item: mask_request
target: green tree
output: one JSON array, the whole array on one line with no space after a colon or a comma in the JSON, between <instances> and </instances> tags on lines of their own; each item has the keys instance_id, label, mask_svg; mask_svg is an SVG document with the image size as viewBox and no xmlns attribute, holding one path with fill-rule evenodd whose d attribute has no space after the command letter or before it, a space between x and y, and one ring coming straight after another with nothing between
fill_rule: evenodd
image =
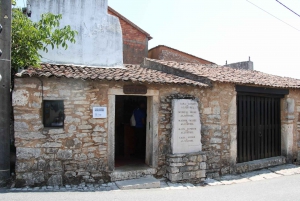
<instances>
[{"instance_id":1,"label":"green tree","mask_svg":"<svg viewBox=\"0 0 300 201\"><path fill-rule=\"evenodd\" d=\"M16 70L21 67L26 67L30 66L39 67L40 60L41 56L38 52L43 51L47 52L49 47L53 48L51 49L62 47L66 49L68 48L67 42L75 43L75 36L77 32L72 30L70 26L66 26L60 29L60 19L62 19L62 15L56 15L49 13L43 14L40 21L36 22L32 22L27 16L22 13L21 9L17 8L14 8L12 14L13 15L12 22L12 32L11 65L14 70Z\"/></svg>"}]
</instances>

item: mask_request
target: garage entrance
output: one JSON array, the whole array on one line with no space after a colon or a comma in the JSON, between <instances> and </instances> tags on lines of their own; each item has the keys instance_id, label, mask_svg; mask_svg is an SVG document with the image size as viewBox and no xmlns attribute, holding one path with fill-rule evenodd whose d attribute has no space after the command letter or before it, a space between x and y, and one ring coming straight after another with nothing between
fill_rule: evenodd
<instances>
[{"instance_id":1,"label":"garage entrance","mask_svg":"<svg viewBox=\"0 0 300 201\"><path fill-rule=\"evenodd\" d=\"M237 95L237 162L239 163L261 159L273 157L281 155L281 113L280 100L284 97L283 93L287 90L259 88L238 86L237 87L238 94Z\"/></svg>"}]
</instances>

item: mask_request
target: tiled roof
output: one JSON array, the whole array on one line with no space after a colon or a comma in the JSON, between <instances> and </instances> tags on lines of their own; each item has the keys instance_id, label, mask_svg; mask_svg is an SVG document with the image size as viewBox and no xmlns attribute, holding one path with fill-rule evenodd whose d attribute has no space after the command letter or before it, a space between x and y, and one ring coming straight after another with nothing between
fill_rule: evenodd
<instances>
[{"instance_id":1,"label":"tiled roof","mask_svg":"<svg viewBox=\"0 0 300 201\"><path fill-rule=\"evenodd\" d=\"M68 78L80 79L87 80L97 80L120 81L127 81L143 83L171 84L179 84L190 85L195 86L208 87L208 85L201 82L194 81L189 79L169 74L163 72L145 68L142 68L138 65L125 65L125 68L105 68L85 67L70 65L62 65L46 64L42 64L40 68L33 68L31 67L26 70L24 70L16 75L18 77L53 77L53 76L61 78L63 77Z\"/></svg>"},{"instance_id":2,"label":"tiled roof","mask_svg":"<svg viewBox=\"0 0 300 201\"><path fill-rule=\"evenodd\" d=\"M211 82L222 82L239 84L244 85L253 85L282 88L300 88L300 80L292 78L278 76L256 71L237 69L214 65L204 65L192 63L181 63L168 61L164 61L145 58L143 65L125 65L125 68L100 68L69 65L41 64L41 68L29 68L16 75L18 77L62 77L87 80L97 80L120 81L127 81L143 83L172 84L179 84L206 87L211 86Z\"/></svg>"},{"instance_id":3,"label":"tiled roof","mask_svg":"<svg viewBox=\"0 0 300 201\"><path fill-rule=\"evenodd\" d=\"M300 88L300 80L292 78L273 75L253 70L234 69L234 68L220 66L214 65L204 65L192 63L181 63L169 61L165 61L150 59L146 58L143 64L145 68L151 68L151 66L156 66L155 68L164 69L165 72L171 69L172 71L177 70L177 73L173 74L177 75L181 73L183 74L187 73L194 76L198 76L202 78L206 78L212 81L219 82L223 82L239 84L257 85L274 87L281 88ZM161 65L165 68L163 68L156 65Z\"/></svg>"}]
</instances>

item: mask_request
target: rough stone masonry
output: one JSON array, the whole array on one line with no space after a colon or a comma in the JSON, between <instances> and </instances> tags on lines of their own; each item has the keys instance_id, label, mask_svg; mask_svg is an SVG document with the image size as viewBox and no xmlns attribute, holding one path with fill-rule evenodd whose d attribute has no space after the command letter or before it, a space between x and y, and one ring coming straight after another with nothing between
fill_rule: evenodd
<instances>
[{"instance_id":1,"label":"rough stone masonry","mask_svg":"<svg viewBox=\"0 0 300 201\"><path fill-rule=\"evenodd\" d=\"M234 89L234 85L228 84L215 84L212 89L201 89L186 87L177 87L167 86L160 90L160 94L159 125L160 125L159 132L159 165L157 174L162 176L170 173L169 168L168 156L171 152L172 114L172 100L177 99L195 99L199 104L199 108L201 120L201 135L202 149L206 156L206 176L210 178L218 177L229 173L231 168L230 148L231 138L230 132L236 135L236 125L234 107L235 109L235 97L236 93Z\"/></svg>"},{"instance_id":2,"label":"rough stone masonry","mask_svg":"<svg viewBox=\"0 0 300 201\"><path fill-rule=\"evenodd\" d=\"M204 181L206 177L206 156L204 152L197 152L199 153L181 154L171 154L167 156L167 165L168 163L167 172L167 178L172 182L186 182L199 183Z\"/></svg>"},{"instance_id":3,"label":"rough stone masonry","mask_svg":"<svg viewBox=\"0 0 300 201\"><path fill-rule=\"evenodd\" d=\"M54 185L62 185L62 183L77 183L83 181L94 183L108 179L106 175L107 165L107 124L106 119L95 119L91 118L91 108L94 106L107 105L107 93L108 85L89 82L79 82L74 80L56 79L17 79L15 82L15 90L13 96L13 100L15 123L15 144L17 151L17 161L16 166L17 180L27 185L41 184ZM56 129L52 129L44 128L42 120L42 98L49 100L63 100L65 105L65 123L64 128Z\"/></svg>"},{"instance_id":4,"label":"rough stone masonry","mask_svg":"<svg viewBox=\"0 0 300 201\"><path fill-rule=\"evenodd\" d=\"M83 182L90 183L97 183L111 180L108 165L108 119L92 119L92 107L97 106L108 106L108 88L122 88L125 83L113 81L87 81L64 78L33 78L15 78L15 86L13 94L13 100L15 123L15 145L17 149L16 180L21 184L29 186L36 185L51 185L74 184ZM153 173L157 176L170 178L174 181L180 179L182 174L182 181L196 175L197 181L203 179L205 169L207 178L215 178L232 172L236 163L232 157L236 151L234 143L236 136L236 94L234 84L215 83L213 88L205 89L191 86L169 85L164 86L152 84L147 85L149 90L158 90L160 96L158 118L158 146L153 150L158 152L158 165ZM197 100L201 119L201 140L203 153L190 153L197 155L197 161L192 155L172 155L171 139L172 127L172 100L186 98ZM299 102L293 101L299 99L297 90L290 90L290 94L282 102L282 126L291 127L296 132L291 132L292 136L291 140L286 142L293 145L288 148L293 150L291 157L297 159L299 151L299 127L293 125L299 124ZM56 129L43 128L43 100L63 100L65 111L64 128ZM182 164L174 164L174 160L182 161Z\"/></svg>"},{"instance_id":5,"label":"rough stone masonry","mask_svg":"<svg viewBox=\"0 0 300 201\"><path fill-rule=\"evenodd\" d=\"M15 121L15 143L17 150L16 176L18 181L24 185L57 185L83 182L96 183L110 180L108 166L108 124L107 119L92 119L92 110L93 106L108 106L108 89L116 87L122 89L123 85L116 82L99 82L76 80L64 78L60 79L54 78L50 79L46 78L39 79L35 78L15 79L15 87L13 95L13 101ZM212 90L183 86L166 86L162 88L158 85L148 85L149 89L158 90L160 94L159 125L159 144L157 148L159 158L156 176L166 176L170 162L168 157L171 153L171 137L172 99L177 98L192 97L198 101L202 127L201 131L203 150L206 156L201 163L206 161L207 176L212 177L229 172L229 148L230 142L229 138L228 113L230 102L234 94L234 87L223 85L217 86ZM43 100L64 100L65 114L64 128L56 129L44 128L42 110ZM188 160L187 165L195 162ZM203 170L204 164L198 170ZM219 96L220 92L224 96Z\"/></svg>"}]
</instances>

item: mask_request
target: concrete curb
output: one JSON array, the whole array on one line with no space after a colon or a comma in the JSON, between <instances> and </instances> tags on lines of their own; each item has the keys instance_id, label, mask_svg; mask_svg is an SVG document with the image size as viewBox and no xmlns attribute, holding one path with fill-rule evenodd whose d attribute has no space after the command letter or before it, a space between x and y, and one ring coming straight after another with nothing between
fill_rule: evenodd
<instances>
[{"instance_id":1,"label":"concrete curb","mask_svg":"<svg viewBox=\"0 0 300 201\"><path fill-rule=\"evenodd\" d=\"M221 177L218 179L206 179L204 184L196 184L196 185L189 183L173 183L169 182L164 179L160 179L160 188L154 188L160 190L172 190L189 189L193 189L199 187L209 186L226 185L239 184L241 183L257 181L269 179L285 176L300 174L300 166L295 165L291 164L285 164L287 165L282 165L268 168L256 171L245 173L237 175L228 175ZM6 188L0 188L0 192L10 193L15 192L90 192L113 191L121 191L114 181L110 183L102 184L85 184L85 183L78 185L52 186L32 187L16 188L12 187L8 189ZM153 188L148 189L142 189L145 190L153 190Z\"/></svg>"}]
</instances>

